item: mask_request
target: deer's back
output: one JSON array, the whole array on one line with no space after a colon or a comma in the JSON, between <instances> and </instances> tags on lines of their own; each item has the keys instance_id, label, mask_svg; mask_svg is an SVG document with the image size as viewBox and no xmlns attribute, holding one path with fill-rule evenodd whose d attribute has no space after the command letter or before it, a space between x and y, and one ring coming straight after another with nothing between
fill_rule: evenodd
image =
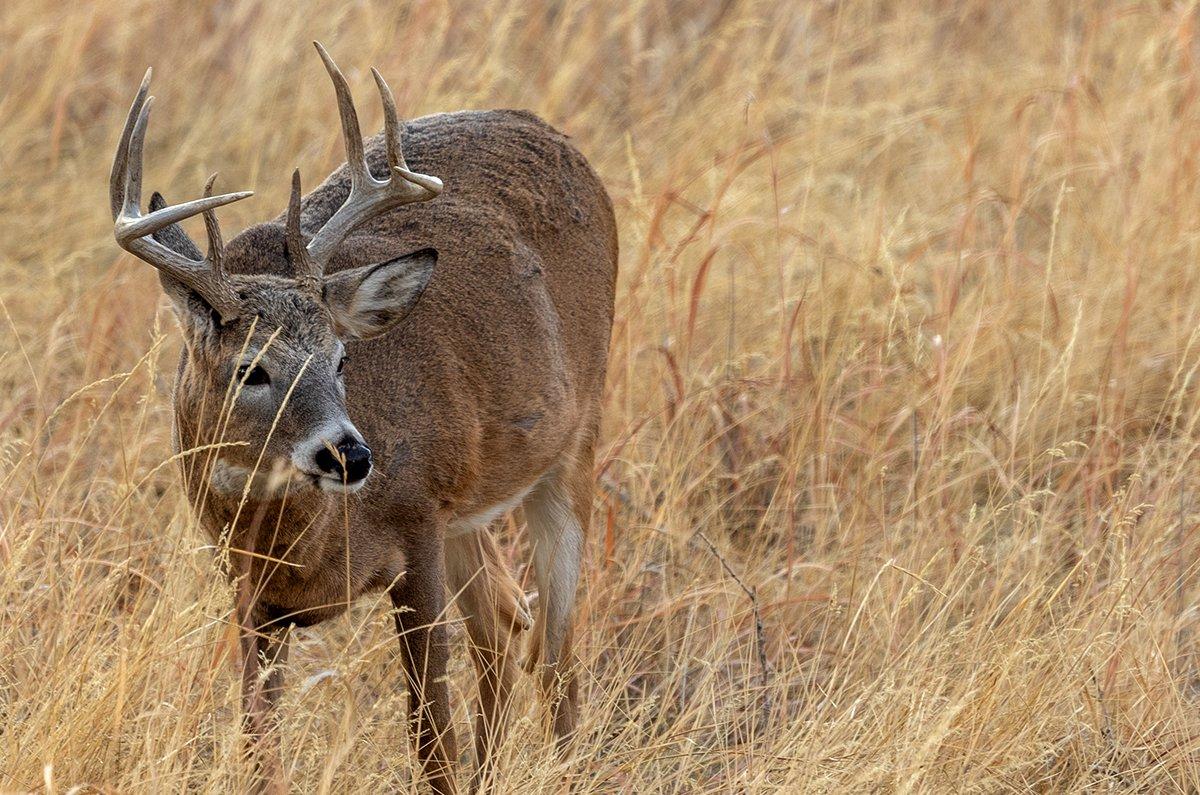
<instances>
[{"instance_id":1,"label":"deer's back","mask_svg":"<svg viewBox=\"0 0 1200 795\"><path fill-rule=\"evenodd\" d=\"M616 232L611 203L595 172L565 137L528 112L502 110L437 114L408 122L402 140L410 169L441 177L446 189L435 201L405 206L368 222L344 244L328 269L332 272L433 246L440 253L433 277L413 311L400 326L378 339L350 344L346 379L350 413L374 448L380 471L374 489L405 489L414 500L436 499L453 513L466 514L506 497L571 449L580 426L599 409L612 321L617 255ZM304 200L305 231L319 226L347 196L348 180L340 168ZM379 137L368 142L368 160L375 174L387 172Z\"/></svg>"}]
</instances>

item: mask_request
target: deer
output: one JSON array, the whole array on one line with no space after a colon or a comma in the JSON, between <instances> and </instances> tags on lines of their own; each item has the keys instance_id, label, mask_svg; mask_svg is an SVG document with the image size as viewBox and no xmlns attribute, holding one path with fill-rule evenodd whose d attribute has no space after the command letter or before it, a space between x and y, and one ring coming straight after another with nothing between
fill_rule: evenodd
<instances>
[{"instance_id":1,"label":"deer","mask_svg":"<svg viewBox=\"0 0 1200 795\"><path fill-rule=\"evenodd\" d=\"M371 69L383 107L383 132L364 141L348 81L320 42L313 42L334 87L347 160L307 195L295 170L287 210L224 241L214 210L253 195L248 191L213 195L214 174L198 199L170 205L158 192L141 208L143 152L151 103L148 69L124 123L109 178L111 207L118 246L154 267L181 331L182 345L172 396L173 440L184 492L202 531L228 553L227 573L234 588L246 748L256 791L286 792L277 712L291 631L339 616L364 594L385 592L390 599L408 694L408 725L422 779L434 793L456 792L458 755L446 681L449 647L446 612L452 601L460 613L477 675L473 788L488 787L520 667L516 659L524 632L532 629L524 669L538 676L549 735L560 748L568 745L578 719L578 673L572 645L575 604L594 491L594 464L614 307L618 243L612 202L595 171L568 138L527 110L452 111L399 122L393 94L378 70ZM524 517L537 596L534 611L504 560L493 526L517 507ZM203 253L180 223L197 215L203 218L207 249Z\"/></svg>"}]
</instances>

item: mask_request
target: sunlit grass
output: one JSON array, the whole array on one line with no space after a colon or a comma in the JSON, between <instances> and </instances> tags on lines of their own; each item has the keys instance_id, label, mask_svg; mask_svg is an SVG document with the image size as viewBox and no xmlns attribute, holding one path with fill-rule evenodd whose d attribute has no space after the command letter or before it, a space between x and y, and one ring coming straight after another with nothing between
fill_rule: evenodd
<instances>
[{"instance_id":1,"label":"sunlit grass","mask_svg":"<svg viewBox=\"0 0 1200 795\"><path fill-rule=\"evenodd\" d=\"M1195 636L1200 336L1200 81L1196 14L1189 3L967 2L317 3L89 2L52 10L32 0L5 0L0 18L0 791L228 791L242 782L231 592L186 505L171 458L169 393L179 338L150 268L117 250L108 217L107 169L128 102L147 64L155 67L156 116L147 150L147 185L176 200L196 196L210 171L221 170L219 189L255 189L256 197L221 211L226 233L281 213L294 166L313 184L342 158L332 94L309 41L321 38L348 73L367 128L381 123L366 68L380 67L406 116L471 107L528 107L571 136L609 186L620 224L622 269L579 633L585 672L582 726L572 757L561 761L544 741L534 687L523 682L512 736L500 753L501 790L606 792L971 791L1200 788L1200 723ZM365 599L341 619L301 632L288 669L283 748L295 792L415 790L399 661L384 599ZM452 689L461 738L468 734L474 675L459 634ZM524 573L523 533L513 524L502 531L515 570Z\"/></svg>"}]
</instances>

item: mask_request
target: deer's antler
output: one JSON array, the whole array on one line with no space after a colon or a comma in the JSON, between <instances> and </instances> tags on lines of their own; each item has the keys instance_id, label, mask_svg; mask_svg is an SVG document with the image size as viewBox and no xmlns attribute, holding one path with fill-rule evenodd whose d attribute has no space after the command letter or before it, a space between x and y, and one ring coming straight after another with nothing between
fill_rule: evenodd
<instances>
[{"instance_id":1,"label":"deer's antler","mask_svg":"<svg viewBox=\"0 0 1200 795\"><path fill-rule=\"evenodd\" d=\"M384 109L385 139L389 170L388 179L378 180L371 174L366 161L359 122L347 81L323 46L318 42L313 42L335 87L351 183L350 193L344 203L304 246L301 237L300 226L299 175L293 174L293 191L288 213L288 241L298 279L302 281L319 281L335 249L358 225L376 215L404 204L429 200L439 195L443 187L440 179L408 170L401 146L401 129L392 92L378 71L372 69Z\"/></svg>"},{"instance_id":2,"label":"deer's antler","mask_svg":"<svg viewBox=\"0 0 1200 795\"><path fill-rule=\"evenodd\" d=\"M214 209L251 196L252 192L246 191L212 196L211 190L215 175L208 181L203 198L142 214L140 206L143 164L143 151L148 118L153 99L148 93L152 70L148 69L129 112L115 155L110 178L110 198L115 237L120 246L197 293L225 319L235 316L240 303L221 266L221 236ZM208 251L203 261L192 260L155 240L150 236L170 225L203 213L208 240Z\"/></svg>"}]
</instances>

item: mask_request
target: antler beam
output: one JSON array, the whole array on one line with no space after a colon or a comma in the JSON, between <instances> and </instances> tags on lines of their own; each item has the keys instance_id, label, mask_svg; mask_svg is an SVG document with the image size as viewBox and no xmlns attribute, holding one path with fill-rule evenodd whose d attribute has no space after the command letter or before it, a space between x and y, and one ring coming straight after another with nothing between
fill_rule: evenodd
<instances>
[{"instance_id":1,"label":"antler beam","mask_svg":"<svg viewBox=\"0 0 1200 795\"><path fill-rule=\"evenodd\" d=\"M408 169L401 147L401 129L392 92L379 72L372 69L384 110L385 142L389 168L388 180L378 180L371 174L367 164L358 118L347 81L323 46L318 42L313 42L334 85L342 127L351 186L350 192L344 203L313 237L296 260L297 276L301 278L320 278L336 247L360 224L372 217L404 204L431 200L441 193L444 184L438 178L414 172ZM299 240L299 201L295 197L290 204L288 226ZM294 176L294 194L298 189L298 177Z\"/></svg>"},{"instance_id":2,"label":"antler beam","mask_svg":"<svg viewBox=\"0 0 1200 795\"><path fill-rule=\"evenodd\" d=\"M110 179L110 199L115 238L120 246L197 293L226 319L237 314L238 299L221 266L221 236L214 209L249 197L253 192L245 191L213 196L211 190L215 175L209 179L203 198L167 207L145 214L140 211L144 144L150 109L154 98L148 94L152 70L148 69L128 114L114 159ZM202 261L193 260L154 240L151 235L174 223L200 214L204 215L208 241L208 253Z\"/></svg>"}]
</instances>

